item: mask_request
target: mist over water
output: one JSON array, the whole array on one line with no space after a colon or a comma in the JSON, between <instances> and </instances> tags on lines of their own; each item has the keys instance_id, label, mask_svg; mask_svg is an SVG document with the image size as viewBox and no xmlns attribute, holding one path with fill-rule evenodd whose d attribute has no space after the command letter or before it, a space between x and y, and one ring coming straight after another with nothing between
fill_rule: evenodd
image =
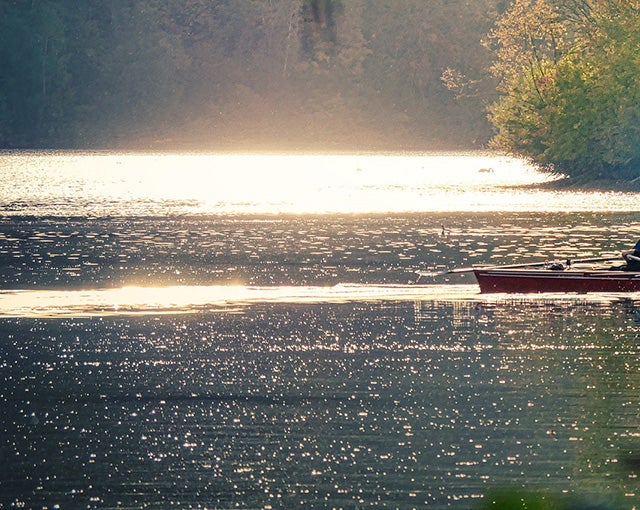
<instances>
[{"instance_id":1,"label":"mist over water","mask_svg":"<svg viewBox=\"0 0 640 510\"><path fill-rule=\"evenodd\" d=\"M0 396L6 404L0 419L0 507L165 508L350 508L472 508L494 487L538 489L616 508L633 508L640 501L637 474L640 315L637 295L481 296L470 274L418 278L416 271L441 271L454 267L614 255L640 238L637 194L556 192L516 187L549 179L516 160L484 154L305 156L249 156L40 153L0 154Z\"/></svg>"}]
</instances>

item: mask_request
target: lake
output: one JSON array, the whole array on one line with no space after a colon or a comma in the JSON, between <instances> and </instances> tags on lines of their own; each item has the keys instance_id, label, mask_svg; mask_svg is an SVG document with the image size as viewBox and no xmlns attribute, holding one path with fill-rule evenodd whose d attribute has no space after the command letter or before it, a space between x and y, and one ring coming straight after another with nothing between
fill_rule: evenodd
<instances>
[{"instance_id":1,"label":"lake","mask_svg":"<svg viewBox=\"0 0 640 510\"><path fill-rule=\"evenodd\" d=\"M640 238L638 194L559 191L535 186L552 179L519 160L489 153L302 155L151 154L17 151L0 153L0 396L5 403L0 421L0 508L481 508L496 490L525 491L571 500L579 508L636 508L640 499L640 398L640 295L482 295L470 274L418 277L417 271L441 272L454 267L614 255Z\"/></svg>"}]
</instances>

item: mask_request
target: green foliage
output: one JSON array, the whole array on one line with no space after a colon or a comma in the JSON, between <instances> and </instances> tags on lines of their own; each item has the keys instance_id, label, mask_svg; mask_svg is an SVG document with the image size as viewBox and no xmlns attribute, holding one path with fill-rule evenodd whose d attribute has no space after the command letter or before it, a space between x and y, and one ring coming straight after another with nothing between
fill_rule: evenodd
<instances>
[{"instance_id":1,"label":"green foliage","mask_svg":"<svg viewBox=\"0 0 640 510\"><path fill-rule=\"evenodd\" d=\"M598 502L598 497L589 500L570 495L563 495L555 494L549 491L514 489L493 489L488 492L478 506L478 510L615 510L619 507L610 503Z\"/></svg>"},{"instance_id":2,"label":"green foliage","mask_svg":"<svg viewBox=\"0 0 640 510\"><path fill-rule=\"evenodd\" d=\"M494 84L485 80L490 54L479 42L495 20L501 0L396 0L392 2L364 0L110 0L1 0L0 13L0 146L24 146L169 145L185 142L208 147L258 146L331 147L333 143L358 148L358 143L423 146L469 146L472 140L487 140L489 133L483 102ZM462 93L448 90L440 79L445 69L456 69Z\"/></svg>"},{"instance_id":3,"label":"green foliage","mask_svg":"<svg viewBox=\"0 0 640 510\"><path fill-rule=\"evenodd\" d=\"M540 492L517 490L508 490L494 490L488 493L479 507L479 510L560 510L567 507L560 505L557 499L552 496Z\"/></svg>"},{"instance_id":4,"label":"green foliage","mask_svg":"<svg viewBox=\"0 0 640 510\"><path fill-rule=\"evenodd\" d=\"M585 0L568 4L551 0L517 0L501 20L491 36L496 45L497 62L494 70L502 77L501 88L504 95L490 107L490 117L497 130L493 146L525 156L542 165L580 180L607 179L632 179L640 176L640 81L636 79L640 71L640 60L637 49L640 45L640 26L637 22L640 11L639 0ZM536 14L532 17L522 16L529 8Z\"/></svg>"}]
</instances>

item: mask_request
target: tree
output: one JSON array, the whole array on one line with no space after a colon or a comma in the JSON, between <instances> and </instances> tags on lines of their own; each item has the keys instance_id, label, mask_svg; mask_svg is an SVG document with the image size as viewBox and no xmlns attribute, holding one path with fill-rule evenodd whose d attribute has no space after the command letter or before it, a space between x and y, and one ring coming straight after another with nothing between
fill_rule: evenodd
<instances>
[{"instance_id":1,"label":"tree","mask_svg":"<svg viewBox=\"0 0 640 510\"><path fill-rule=\"evenodd\" d=\"M640 46L640 0L516 0L489 35L498 57L493 69L501 79L500 90L504 95L490 107L490 118L498 132L491 143L495 147L524 156L554 171L582 180L602 179L632 179L640 176L640 84L636 78L640 71L640 58L636 49Z\"/></svg>"},{"instance_id":2,"label":"tree","mask_svg":"<svg viewBox=\"0 0 640 510\"><path fill-rule=\"evenodd\" d=\"M65 105L74 101L69 62L66 8L51 0L36 2L12 1L8 0L0 4L0 61L2 65L0 72L0 143L11 138L21 144L32 138L61 140L67 133Z\"/></svg>"}]
</instances>

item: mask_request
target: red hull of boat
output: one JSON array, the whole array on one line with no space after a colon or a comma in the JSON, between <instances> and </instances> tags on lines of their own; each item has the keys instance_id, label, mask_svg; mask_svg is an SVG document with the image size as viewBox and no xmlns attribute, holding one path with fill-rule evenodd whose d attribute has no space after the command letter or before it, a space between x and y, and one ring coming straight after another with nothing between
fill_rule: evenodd
<instances>
[{"instance_id":1,"label":"red hull of boat","mask_svg":"<svg viewBox=\"0 0 640 510\"><path fill-rule=\"evenodd\" d=\"M582 293L599 292L603 293L618 292L640 292L640 272L604 271L564 271L542 270L490 269L476 269L474 272L482 293Z\"/></svg>"}]
</instances>

